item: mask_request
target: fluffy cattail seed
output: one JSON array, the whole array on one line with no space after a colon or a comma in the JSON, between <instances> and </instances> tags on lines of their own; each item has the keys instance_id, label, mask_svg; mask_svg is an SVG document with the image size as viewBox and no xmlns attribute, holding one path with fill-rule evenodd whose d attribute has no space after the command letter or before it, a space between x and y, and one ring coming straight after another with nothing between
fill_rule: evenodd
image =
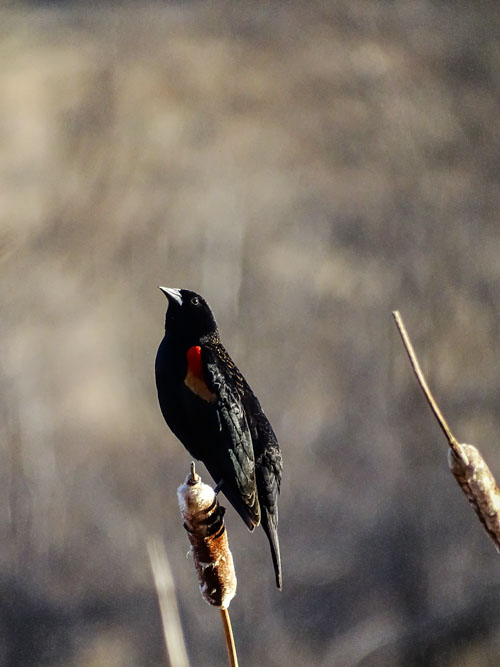
<instances>
[{"instance_id":1,"label":"fluffy cattail seed","mask_svg":"<svg viewBox=\"0 0 500 667\"><path fill-rule=\"evenodd\" d=\"M458 453L450 448L448 455L449 466L458 483L471 504L483 525L500 553L500 491L488 466L478 449L472 445L460 443Z\"/></svg>"},{"instance_id":2,"label":"fluffy cattail seed","mask_svg":"<svg viewBox=\"0 0 500 667\"><path fill-rule=\"evenodd\" d=\"M227 535L223 520L224 508L219 505L214 490L209 486L203 483L195 471L195 466L192 462L191 470L183 485L178 488L177 492L180 509L191 546L192 553L202 595L209 604L223 609L227 609L236 592L237 584L232 555L229 549Z\"/></svg>"}]
</instances>

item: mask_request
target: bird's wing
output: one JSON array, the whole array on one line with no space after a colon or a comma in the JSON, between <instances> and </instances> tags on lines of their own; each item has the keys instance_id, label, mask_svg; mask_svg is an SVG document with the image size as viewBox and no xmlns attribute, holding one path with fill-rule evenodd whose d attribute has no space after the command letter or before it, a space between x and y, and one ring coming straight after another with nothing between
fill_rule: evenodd
<instances>
[{"instance_id":1,"label":"bird's wing","mask_svg":"<svg viewBox=\"0 0 500 667\"><path fill-rule=\"evenodd\" d=\"M260 510L257 489L254 452L251 434L238 385L231 371L234 366L228 355L222 358L214 349L202 346L202 359L203 375L209 390L215 394L216 400L213 405L217 413L222 446L217 448L217 452L211 451L210 456L215 462L216 471L211 469L210 462L204 461L212 476L222 475L223 481L222 490L250 528L260 523ZM245 508L240 506L242 500Z\"/></svg>"},{"instance_id":2,"label":"bird's wing","mask_svg":"<svg viewBox=\"0 0 500 667\"><path fill-rule=\"evenodd\" d=\"M282 586L281 564L278 532L278 499L283 469L281 451L275 434L270 423L263 411L257 398L249 387L242 398L252 436L256 469L256 480L261 511L261 523L269 539L277 585L280 590Z\"/></svg>"}]
</instances>

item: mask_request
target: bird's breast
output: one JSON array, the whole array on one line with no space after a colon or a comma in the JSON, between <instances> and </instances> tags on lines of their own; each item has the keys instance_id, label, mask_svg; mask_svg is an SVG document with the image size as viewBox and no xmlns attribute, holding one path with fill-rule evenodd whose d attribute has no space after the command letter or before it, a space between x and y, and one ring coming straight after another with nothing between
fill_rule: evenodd
<instances>
[{"instance_id":1,"label":"bird's breast","mask_svg":"<svg viewBox=\"0 0 500 667\"><path fill-rule=\"evenodd\" d=\"M203 376L203 370L201 356L201 346L194 346L189 348L186 355L187 359L187 370L184 383L192 392L205 401L211 403L215 403L217 397L208 387Z\"/></svg>"}]
</instances>

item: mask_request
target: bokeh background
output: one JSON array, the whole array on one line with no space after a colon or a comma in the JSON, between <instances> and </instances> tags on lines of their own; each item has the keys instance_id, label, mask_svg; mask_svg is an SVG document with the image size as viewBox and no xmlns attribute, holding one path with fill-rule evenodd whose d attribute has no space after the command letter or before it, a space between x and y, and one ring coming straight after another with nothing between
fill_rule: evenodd
<instances>
[{"instance_id":1,"label":"bokeh background","mask_svg":"<svg viewBox=\"0 0 500 667\"><path fill-rule=\"evenodd\" d=\"M285 590L275 591L268 548L262 530L251 536L232 510L226 516L240 584L230 611L242 665L498 665L500 660L500 559L447 469L447 445L419 391L391 318L392 309L401 309L433 391L458 438L478 446L500 476L500 382L499 69L499 11L496 2L415 1L98 3L82 2L3 3L0 9L0 665L144 666L165 664L160 616L145 543L152 537L163 540L173 569L188 654L193 665L224 665L225 655L219 617L199 596L176 503L176 489L189 470L189 456L165 426L157 405L153 368L167 304L156 285L191 287L207 297L216 314L225 344L259 396L282 444L285 468L279 511Z\"/></svg>"}]
</instances>

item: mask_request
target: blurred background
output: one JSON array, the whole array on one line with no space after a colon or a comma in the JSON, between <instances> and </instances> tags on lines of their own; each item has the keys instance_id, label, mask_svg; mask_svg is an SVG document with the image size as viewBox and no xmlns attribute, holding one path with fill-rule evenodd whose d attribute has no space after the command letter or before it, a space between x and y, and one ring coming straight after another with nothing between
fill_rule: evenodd
<instances>
[{"instance_id":1,"label":"blurred background","mask_svg":"<svg viewBox=\"0 0 500 667\"><path fill-rule=\"evenodd\" d=\"M224 343L258 395L281 441L285 468L279 511L285 590L276 592L267 542L261 530L251 536L231 508L226 516L240 586L230 610L242 665L498 665L500 658L500 559L447 468L447 445L417 386L390 314L400 308L429 382L458 439L478 445L495 473L500 477L500 384L499 67L499 10L495 2L399 1L97 3L4 2L0 10L0 665L74 665L79 667L164 665L161 621L146 548L148 538L162 538L174 573L183 629L192 666L226 663L219 616L199 595L175 493L189 469L190 457L167 429L157 405L153 368L167 304L157 284L195 289L204 295L215 310Z\"/></svg>"}]
</instances>

